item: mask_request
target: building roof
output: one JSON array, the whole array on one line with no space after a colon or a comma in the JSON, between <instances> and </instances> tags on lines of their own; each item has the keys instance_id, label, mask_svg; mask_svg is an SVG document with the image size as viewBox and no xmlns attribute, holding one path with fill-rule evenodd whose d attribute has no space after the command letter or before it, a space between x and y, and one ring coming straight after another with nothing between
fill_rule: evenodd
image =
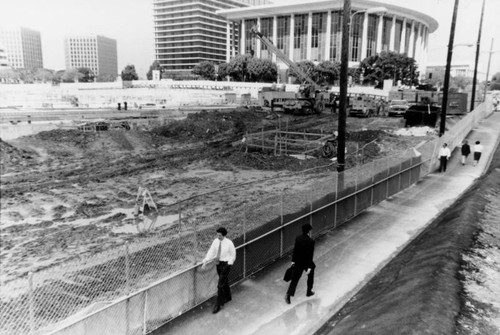
<instances>
[{"instance_id":1,"label":"building roof","mask_svg":"<svg viewBox=\"0 0 500 335\"><path fill-rule=\"evenodd\" d=\"M343 8L343 0L313 0L299 3L283 4L278 5L274 4L222 10L218 10L217 14L222 16L230 20L235 21L247 18L266 17L277 15L286 15L299 13L316 12L330 10L339 10ZM416 21L422 22L428 26L430 34L438 28L439 24L435 19L428 15L418 11L378 1L360 0L352 0L351 8L353 11L366 9L374 7L385 7L388 11L385 15L395 14Z\"/></svg>"}]
</instances>

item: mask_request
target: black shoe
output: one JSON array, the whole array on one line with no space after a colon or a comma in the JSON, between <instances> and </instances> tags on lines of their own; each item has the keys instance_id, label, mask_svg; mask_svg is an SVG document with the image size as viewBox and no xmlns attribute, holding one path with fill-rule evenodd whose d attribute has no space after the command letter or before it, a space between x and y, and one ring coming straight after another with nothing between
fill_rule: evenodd
<instances>
[{"instance_id":1,"label":"black shoe","mask_svg":"<svg viewBox=\"0 0 500 335\"><path fill-rule=\"evenodd\" d=\"M290 295L288 294L285 295L285 300L287 304L291 304L291 302Z\"/></svg>"},{"instance_id":2,"label":"black shoe","mask_svg":"<svg viewBox=\"0 0 500 335\"><path fill-rule=\"evenodd\" d=\"M312 296L316 293L315 292L311 290L307 292L306 295L308 297Z\"/></svg>"},{"instance_id":3,"label":"black shoe","mask_svg":"<svg viewBox=\"0 0 500 335\"><path fill-rule=\"evenodd\" d=\"M215 314L219 312L220 310L221 309L219 305L216 305L213 310L213 314Z\"/></svg>"}]
</instances>

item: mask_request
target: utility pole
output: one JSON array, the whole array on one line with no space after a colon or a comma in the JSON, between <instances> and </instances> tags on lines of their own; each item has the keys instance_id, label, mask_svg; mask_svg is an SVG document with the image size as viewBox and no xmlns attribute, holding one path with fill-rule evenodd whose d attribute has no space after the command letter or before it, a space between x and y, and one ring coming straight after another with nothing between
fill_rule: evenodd
<instances>
[{"instance_id":1,"label":"utility pole","mask_svg":"<svg viewBox=\"0 0 500 335\"><path fill-rule=\"evenodd\" d=\"M339 82L339 105L338 128L338 135L337 142L338 140L337 157L337 172L344 172L345 166L346 129L347 105L348 68L349 40L351 5L351 0L344 0L343 11L342 31L341 52L341 62Z\"/></svg>"},{"instance_id":2,"label":"utility pole","mask_svg":"<svg viewBox=\"0 0 500 335\"><path fill-rule=\"evenodd\" d=\"M476 84L477 82L477 71L479 58L480 50L480 45L482 29L483 20L485 4L485 0L483 0L481 14L479 27L478 38L476 47L475 68L474 66L473 82L471 96L471 102L470 111L473 111L475 107Z\"/></svg>"},{"instance_id":3,"label":"utility pole","mask_svg":"<svg viewBox=\"0 0 500 335\"><path fill-rule=\"evenodd\" d=\"M449 41L448 46L448 50L447 61L446 65L444 82L443 95L441 110L441 115L439 135L440 137L445 134L446 113L448 102L448 96L450 76L450 71L452 59L454 41L454 37L456 24L456 20L459 3L459 0L455 0L454 10L453 12L451 28Z\"/></svg>"}]
</instances>

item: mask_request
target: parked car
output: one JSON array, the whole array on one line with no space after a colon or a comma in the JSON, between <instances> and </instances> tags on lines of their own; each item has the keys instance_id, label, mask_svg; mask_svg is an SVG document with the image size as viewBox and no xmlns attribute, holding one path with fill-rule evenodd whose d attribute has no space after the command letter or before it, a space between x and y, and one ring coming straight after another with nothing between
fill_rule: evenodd
<instances>
[{"instance_id":1,"label":"parked car","mask_svg":"<svg viewBox=\"0 0 500 335\"><path fill-rule=\"evenodd\" d=\"M406 100L391 100L389 104L388 112L388 116L404 116L409 107L408 101Z\"/></svg>"}]
</instances>

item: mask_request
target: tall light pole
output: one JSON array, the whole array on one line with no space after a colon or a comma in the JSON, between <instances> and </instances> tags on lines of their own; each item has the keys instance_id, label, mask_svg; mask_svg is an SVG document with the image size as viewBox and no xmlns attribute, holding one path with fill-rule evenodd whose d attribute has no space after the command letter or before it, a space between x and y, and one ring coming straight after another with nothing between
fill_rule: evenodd
<instances>
[{"instance_id":1,"label":"tall light pole","mask_svg":"<svg viewBox=\"0 0 500 335\"><path fill-rule=\"evenodd\" d=\"M454 11L453 10L452 23L450 33L450 37L448 45L448 51L444 82L443 95L441 110L441 115L439 135L440 136L444 135L445 131L446 116L446 112L448 101L448 95L450 76L450 71L452 59L454 38L455 32L457 12L458 12L459 0L455 0Z\"/></svg>"},{"instance_id":2,"label":"tall light pole","mask_svg":"<svg viewBox=\"0 0 500 335\"><path fill-rule=\"evenodd\" d=\"M349 50L350 28L352 18L357 14L363 12L371 13L380 12L387 12L386 7L375 7L364 10L358 10L351 15L351 0L344 0L343 9L342 31L341 50L341 62L339 80L339 107L337 147L337 171L340 172L344 171L345 167L345 139L346 135L347 101L348 76L349 56Z\"/></svg>"},{"instance_id":3,"label":"tall light pole","mask_svg":"<svg viewBox=\"0 0 500 335\"><path fill-rule=\"evenodd\" d=\"M471 102L470 111L473 111L475 107L476 81L477 83L477 70L479 58L480 48L481 35L485 4L485 0L483 0L479 27L478 38L476 48L476 53L474 70L473 79L473 83L471 95Z\"/></svg>"},{"instance_id":4,"label":"tall light pole","mask_svg":"<svg viewBox=\"0 0 500 335\"><path fill-rule=\"evenodd\" d=\"M491 61L491 55L497 51L493 51L493 46L494 40L492 37L491 44L489 54L487 69L486 76L486 80L484 88L483 97L483 102L486 101L486 95L488 84L489 77L489 73Z\"/></svg>"}]
</instances>

